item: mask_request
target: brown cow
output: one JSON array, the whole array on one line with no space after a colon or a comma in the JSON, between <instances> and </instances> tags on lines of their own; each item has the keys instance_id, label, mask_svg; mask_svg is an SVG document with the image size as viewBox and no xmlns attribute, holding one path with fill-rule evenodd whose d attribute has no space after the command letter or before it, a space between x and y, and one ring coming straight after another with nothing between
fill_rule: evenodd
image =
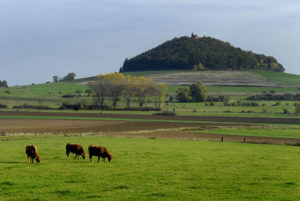
<instances>
[{"instance_id":1,"label":"brown cow","mask_svg":"<svg viewBox=\"0 0 300 201\"><path fill-rule=\"evenodd\" d=\"M82 146L78 144L73 144L67 143L66 146L66 154L68 159L69 157L70 152L73 153L75 153L76 154L74 158L75 160L77 157L77 155L79 160L80 156L82 156L84 160L86 157L86 155L84 151Z\"/></svg>"},{"instance_id":2,"label":"brown cow","mask_svg":"<svg viewBox=\"0 0 300 201\"><path fill-rule=\"evenodd\" d=\"M28 158L28 162L34 163L32 162L34 162L34 158L39 164L41 159L42 158L38 155L37 148L37 147L33 145L30 145L26 146L26 153Z\"/></svg>"},{"instance_id":3,"label":"brown cow","mask_svg":"<svg viewBox=\"0 0 300 201\"><path fill-rule=\"evenodd\" d=\"M109 158L108 159L110 163L112 159L112 156L108 151L106 147L96 146L90 145L88 149L89 150L89 154L90 162L92 162L92 157L94 156L98 156L98 164L101 156L102 157L104 162L105 162L105 158Z\"/></svg>"}]
</instances>

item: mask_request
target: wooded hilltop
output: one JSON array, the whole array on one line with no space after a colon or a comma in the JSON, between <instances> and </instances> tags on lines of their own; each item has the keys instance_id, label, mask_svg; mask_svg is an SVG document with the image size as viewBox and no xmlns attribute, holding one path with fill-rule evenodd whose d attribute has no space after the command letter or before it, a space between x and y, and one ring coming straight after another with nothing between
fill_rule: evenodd
<instances>
[{"instance_id":1,"label":"wooded hilltop","mask_svg":"<svg viewBox=\"0 0 300 201\"><path fill-rule=\"evenodd\" d=\"M239 48L234 47L229 43L210 37L199 37L193 33L191 37L184 36L179 38L175 38L160 45L152 49L130 59L125 59L123 66L120 68L120 72L137 71L162 70L194 70L196 66L200 70L265 70L283 72L285 68L273 57L260 54L256 54L251 51L245 51Z\"/></svg>"}]
</instances>

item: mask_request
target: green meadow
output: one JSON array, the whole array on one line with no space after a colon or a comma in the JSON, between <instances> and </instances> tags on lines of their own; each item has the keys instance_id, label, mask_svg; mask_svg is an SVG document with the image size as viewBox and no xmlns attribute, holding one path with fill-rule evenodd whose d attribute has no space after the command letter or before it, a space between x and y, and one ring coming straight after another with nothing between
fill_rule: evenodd
<instances>
[{"instance_id":1,"label":"green meadow","mask_svg":"<svg viewBox=\"0 0 300 201\"><path fill-rule=\"evenodd\" d=\"M299 173L300 165L299 161L300 151L298 147L288 146L264 145L236 143L227 143L181 140L118 138L90 137L36 136L29 136L25 137L0 137L0 144L0 200L198 200L209 201L228 200L232 201L249 200L300 200L300 178ZM88 160L66 159L65 146L67 142L83 144L85 151L90 144L106 146L114 157L111 163L95 162L91 164ZM24 146L29 144L33 144L37 146L42 159L40 164L28 164Z\"/></svg>"}]
</instances>

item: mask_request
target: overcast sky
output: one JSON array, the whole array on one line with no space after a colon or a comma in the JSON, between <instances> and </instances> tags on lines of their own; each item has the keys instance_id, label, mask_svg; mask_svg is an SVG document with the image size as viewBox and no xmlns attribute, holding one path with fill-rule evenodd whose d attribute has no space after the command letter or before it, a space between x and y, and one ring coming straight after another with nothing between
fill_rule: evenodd
<instances>
[{"instance_id":1,"label":"overcast sky","mask_svg":"<svg viewBox=\"0 0 300 201\"><path fill-rule=\"evenodd\" d=\"M193 32L201 36L211 36L228 42L240 48L275 57L285 67L286 72L300 74L300 1L296 0L0 0L0 80L7 80L10 86L52 81L52 75L63 76L70 72L76 72L77 78L118 71L122 65L125 58L130 58L175 37L188 36Z\"/></svg>"}]
</instances>

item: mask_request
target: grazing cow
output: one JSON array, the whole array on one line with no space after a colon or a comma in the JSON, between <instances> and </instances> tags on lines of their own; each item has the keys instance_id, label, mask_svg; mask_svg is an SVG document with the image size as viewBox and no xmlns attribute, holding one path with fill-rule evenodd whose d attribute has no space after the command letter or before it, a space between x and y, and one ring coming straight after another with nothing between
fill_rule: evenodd
<instances>
[{"instance_id":1,"label":"grazing cow","mask_svg":"<svg viewBox=\"0 0 300 201\"><path fill-rule=\"evenodd\" d=\"M67 143L66 146L66 154L68 159L69 157L70 152L73 153L75 153L76 154L74 158L75 159L76 159L77 155L79 160L80 156L82 156L84 160L86 157L86 153L84 151L82 146L78 144L73 144Z\"/></svg>"},{"instance_id":2,"label":"grazing cow","mask_svg":"<svg viewBox=\"0 0 300 201\"><path fill-rule=\"evenodd\" d=\"M37 147L33 145L30 145L26 146L26 153L28 158L28 162L34 163L32 162L34 162L34 158L39 164L41 159L42 158L38 155L37 148Z\"/></svg>"},{"instance_id":3,"label":"grazing cow","mask_svg":"<svg viewBox=\"0 0 300 201\"><path fill-rule=\"evenodd\" d=\"M110 163L112 159L112 156L108 151L106 147L96 146L90 145L88 149L89 150L89 154L90 162L92 162L92 157L94 156L98 156L98 164L101 156L102 157L104 162L105 162L105 158L109 158L108 159Z\"/></svg>"}]
</instances>

